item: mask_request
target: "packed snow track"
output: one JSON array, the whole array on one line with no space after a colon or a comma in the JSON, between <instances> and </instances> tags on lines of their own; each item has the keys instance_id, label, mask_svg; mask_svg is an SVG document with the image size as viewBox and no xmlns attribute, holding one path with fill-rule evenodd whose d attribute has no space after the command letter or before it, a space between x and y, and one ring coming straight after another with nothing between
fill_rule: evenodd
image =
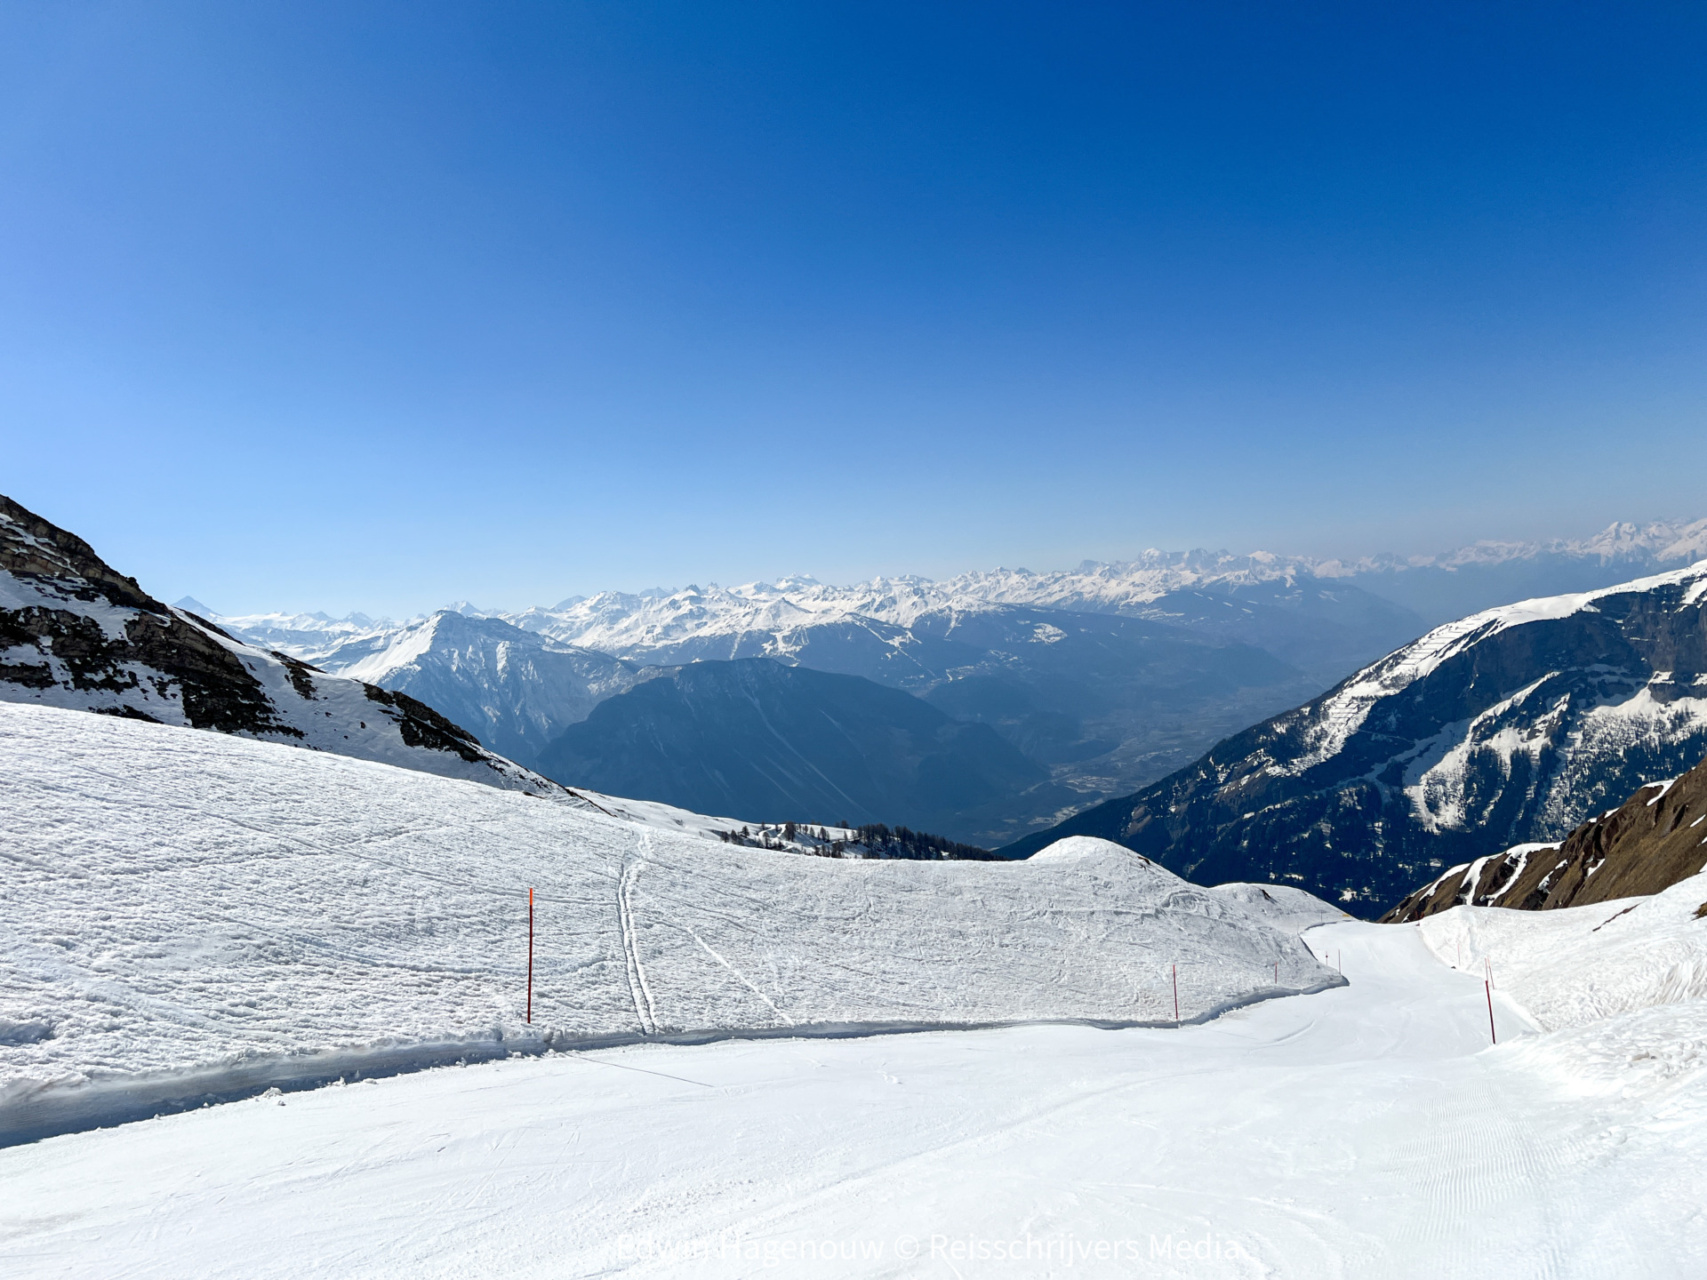
<instances>
[{"instance_id":1,"label":"packed snow track","mask_svg":"<svg viewBox=\"0 0 1707 1280\"><path fill-rule=\"evenodd\" d=\"M1568 1069L1580 1030L1539 1037L1497 996L1502 1046L1490 1050L1483 982L1436 961L1414 927L1339 924L1308 934L1318 953L1344 966L1350 987L1256 1005L1183 1030L1042 1026L841 1040L726 1041L693 1047L654 1044L475 1065L248 1101L0 1150L0 1269L9 1276L923 1276L1650 1277L1699 1276L1707 1264L1707 1110L1700 1076L1631 1071L1616 1090L1586 1091ZM1702 1038L1699 1003L1635 1014L1672 1020L1651 1035Z\"/></svg>"}]
</instances>

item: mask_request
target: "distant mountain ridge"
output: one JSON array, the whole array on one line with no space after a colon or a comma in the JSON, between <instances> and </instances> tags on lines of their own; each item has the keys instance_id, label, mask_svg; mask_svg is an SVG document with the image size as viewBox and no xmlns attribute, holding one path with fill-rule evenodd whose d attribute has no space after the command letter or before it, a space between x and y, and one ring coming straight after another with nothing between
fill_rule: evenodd
<instances>
[{"instance_id":1,"label":"distant mountain ridge","mask_svg":"<svg viewBox=\"0 0 1707 1280\"><path fill-rule=\"evenodd\" d=\"M1534 600L1490 610L1438 628L1302 706L1224 740L1197 762L1132 795L1109 801L1000 851L1018 857L1067 834L1102 835L1203 880L1289 880L1370 914L1437 876L1442 867L1521 844L1558 840L1591 815L1657 776L1674 776L1707 754L1707 565L1707 559L1692 567L1591 592Z\"/></svg>"},{"instance_id":2,"label":"distant mountain ridge","mask_svg":"<svg viewBox=\"0 0 1707 1280\"><path fill-rule=\"evenodd\" d=\"M903 576L836 588L805 577L741 586L601 594L517 612L486 611L465 603L407 623L309 614L218 618L235 635L317 665L428 699L524 764L603 699L626 691L650 672L694 662L768 658L782 664L857 676L919 695L956 718L987 724L1045 767L1072 798L1054 810L1033 790L974 838L1001 845L1103 798L1129 793L1187 763L1224 736L1302 701L1427 630L1427 621L1462 616L1483 604L1621 581L1707 542L1707 520L1691 524L1615 525L1590 540L1479 545L1436 557L1342 562L1265 554L1147 552L1131 561L1046 573L1010 569L965 574L939 582Z\"/></svg>"},{"instance_id":3,"label":"distant mountain ridge","mask_svg":"<svg viewBox=\"0 0 1707 1280\"><path fill-rule=\"evenodd\" d=\"M909 629L866 618L834 618L781 635L759 631L638 650L645 661L602 654L496 618L474 618L447 611L393 632L328 631L328 654L308 649L320 665L434 702L523 764L543 769L543 745L580 721L602 700L687 663L762 658L784 665L856 677L922 697L956 719L986 724L1053 773L1055 788L1017 794L1010 812L977 831L956 829L957 839L1000 844L1097 798L1161 775L1212 739L1306 695L1321 683L1259 648L1145 619L999 606L921 615ZM276 639L289 628L275 624L270 631L246 631ZM897 815L872 814L872 820L910 821ZM571 785L599 785L579 777Z\"/></svg>"},{"instance_id":4,"label":"distant mountain ridge","mask_svg":"<svg viewBox=\"0 0 1707 1280\"><path fill-rule=\"evenodd\" d=\"M1043 572L1015 569L973 571L939 581L915 576L883 577L845 587L828 586L806 575L733 587L697 586L632 593L609 591L518 611L482 610L460 602L451 611L497 617L563 642L626 656L691 640L764 634L775 636L830 618L860 617L907 628L923 614L1010 604L1165 619L1170 611L1150 608L1173 593L1195 591L1233 594L1260 585L1309 579L1355 586L1394 598L1417 589L1392 585L1403 577L1468 579L1497 569L1542 579L1561 570L1608 578L1575 588L1586 591L1707 557L1707 518L1691 521L1617 522L1589 538L1518 542L1482 541L1435 555L1404 557L1386 554L1350 559L1200 550L1182 552L1146 551L1132 560L1108 563L1085 561L1075 569ZM220 620L305 660L334 659L341 646L377 633L391 634L410 624L356 614L339 619L314 613L225 616ZM1462 616L1482 608L1454 605L1436 622ZM1520 597L1559 593L1528 589Z\"/></svg>"}]
</instances>

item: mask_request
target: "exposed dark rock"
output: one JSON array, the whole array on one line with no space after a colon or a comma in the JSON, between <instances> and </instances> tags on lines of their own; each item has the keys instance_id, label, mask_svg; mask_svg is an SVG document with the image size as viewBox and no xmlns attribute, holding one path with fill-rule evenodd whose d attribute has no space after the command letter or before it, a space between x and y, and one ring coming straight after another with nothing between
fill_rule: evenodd
<instances>
[{"instance_id":1,"label":"exposed dark rock","mask_svg":"<svg viewBox=\"0 0 1707 1280\"><path fill-rule=\"evenodd\" d=\"M271 739L515 787L557 790L544 780L483 749L473 736L417 699L330 675L292 657L251 648L206 620L168 608L102 562L85 541L0 496L0 570L11 578L10 599L38 602L0 610L0 698ZM382 709L364 719L350 713L363 702L351 697L357 688Z\"/></svg>"},{"instance_id":2,"label":"exposed dark rock","mask_svg":"<svg viewBox=\"0 0 1707 1280\"><path fill-rule=\"evenodd\" d=\"M1707 868L1707 767L1707 760L1673 783L1644 785L1619 808L1583 823L1557 845L1508 850L1456 868L1409 896L1382 919L1388 922L1411 921L1461 905L1498 906L1529 910L1544 910L1654 894Z\"/></svg>"},{"instance_id":3,"label":"exposed dark rock","mask_svg":"<svg viewBox=\"0 0 1707 1280\"><path fill-rule=\"evenodd\" d=\"M405 694L364 684L363 689L370 700L395 709L398 713L397 722L405 743L410 746L451 752L472 763L481 761L486 755L475 737L421 702Z\"/></svg>"}]
</instances>

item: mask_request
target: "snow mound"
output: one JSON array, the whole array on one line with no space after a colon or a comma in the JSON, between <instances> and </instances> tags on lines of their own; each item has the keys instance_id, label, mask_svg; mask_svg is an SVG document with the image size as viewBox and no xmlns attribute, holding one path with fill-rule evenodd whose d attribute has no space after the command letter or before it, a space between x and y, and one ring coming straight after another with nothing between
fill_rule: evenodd
<instances>
[{"instance_id":1,"label":"snow mound","mask_svg":"<svg viewBox=\"0 0 1707 1280\"><path fill-rule=\"evenodd\" d=\"M1523 1034L1502 1020L1494 1061L1524 1073L1561 1098L1581 1099L1586 1107L1623 1107L1632 1118L1621 1124L1603 1120L1595 1125L1601 1155L1635 1156L1635 1169L1643 1169L1641 1151L1696 1152L1707 1139L1707 917L1706 872L1653 895L1540 911L1462 905L1422 919L1414 926L1439 959L1480 979L1491 975L1496 1003L1517 1007L1542 1034ZM1691 1206L1700 1200L1688 1177L1674 1171L1643 1186L1639 1182L1620 1188L1633 1204L1677 1199ZM1700 1167L1694 1156L1679 1156L1687 1168Z\"/></svg>"},{"instance_id":2,"label":"snow mound","mask_svg":"<svg viewBox=\"0 0 1707 1280\"><path fill-rule=\"evenodd\" d=\"M1417 924L1427 945L1446 963L1479 975L1491 971L1497 989L1524 1008L1540 1028L1549 1031L1580 1027L1649 1007L1707 1001L1707 920L1697 915L1707 903L1707 873L1683 881L1652 897L1617 900L1539 912L1464 905L1426 918Z\"/></svg>"},{"instance_id":3,"label":"snow mound","mask_svg":"<svg viewBox=\"0 0 1707 1280\"><path fill-rule=\"evenodd\" d=\"M1544 1074L1559 1089L1578 1096L1617 1095L1651 1102L1682 1094L1693 1095L1696 1112L1704 1111L1702 1083L1707 1080L1707 1003L1698 999L1687 1003L1654 1005L1600 1021L1518 1041L1505 1053L1515 1062Z\"/></svg>"},{"instance_id":4,"label":"snow mound","mask_svg":"<svg viewBox=\"0 0 1707 1280\"><path fill-rule=\"evenodd\" d=\"M1027 863L841 861L712 844L656 805L629 821L564 793L542 796L262 741L28 705L0 705L0 863L8 868L0 906L0 1142L263 1088L449 1060L638 1040L856 1032L1057 1020L1119 1025L1173 1022L1172 970L1178 966L1180 1019L1196 1022L1255 999L1340 985L1298 940L1227 895L1196 887L1126 851L1094 841ZM528 888L536 890L532 1022L527 1022Z\"/></svg>"},{"instance_id":5,"label":"snow mound","mask_svg":"<svg viewBox=\"0 0 1707 1280\"><path fill-rule=\"evenodd\" d=\"M1056 841L1027 860L1033 865L1064 864L1100 860L1134 860L1146 867L1153 867L1163 875L1172 875L1146 858L1111 841L1096 837L1082 836L1070 836Z\"/></svg>"},{"instance_id":6,"label":"snow mound","mask_svg":"<svg viewBox=\"0 0 1707 1280\"><path fill-rule=\"evenodd\" d=\"M1352 919L1350 915L1302 889L1291 886L1235 882L1214 887L1212 892L1239 905L1276 928L1289 933L1301 933L1309 928Z\"/></svg>"}]
</instances>

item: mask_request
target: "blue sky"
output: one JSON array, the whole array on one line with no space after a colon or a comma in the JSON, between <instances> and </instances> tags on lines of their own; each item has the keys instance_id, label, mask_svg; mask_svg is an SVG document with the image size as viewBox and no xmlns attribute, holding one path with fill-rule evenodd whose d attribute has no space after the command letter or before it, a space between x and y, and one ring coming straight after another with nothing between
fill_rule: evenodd
<instances>
[{"instance_id":1,"label":"blue sky","mask_svg":"<svg viewBox=\"0 0 1707 1280\"><path fill-rule=\"evenodd\" d=\"M813 573L827 580L1008 565L1042 568L1192 544L1335 554L1429 551L1478 538L1587 533L1613 519L1707 515L1707 10L1695 5L1168 5L23 3L0 12L0 490L80 533L149 588L232 612L269 607L410 612L460 598L513 607L592 590Z\"/></svg>"}]
</instances>

